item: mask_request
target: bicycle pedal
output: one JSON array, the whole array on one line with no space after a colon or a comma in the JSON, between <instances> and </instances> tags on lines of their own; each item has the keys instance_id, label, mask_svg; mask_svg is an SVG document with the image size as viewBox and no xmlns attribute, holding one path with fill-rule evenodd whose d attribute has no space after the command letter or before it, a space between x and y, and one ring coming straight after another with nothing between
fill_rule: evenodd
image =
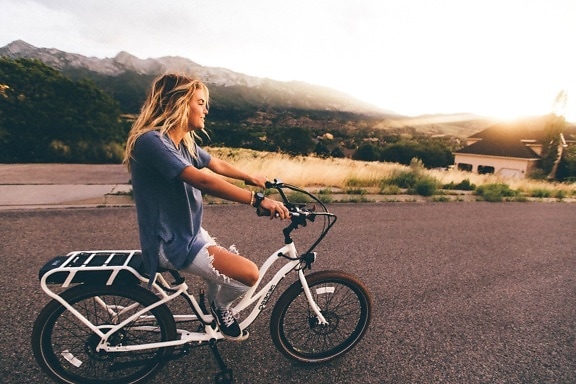
<instances>
[{"instance_id":1,"label":"bicycle pedal","mask_svg":"<svg viewBox=\"0 0 576 384\"><path fill-rule=\"evenodd\" d=\"M243 341L249 338L249 332L247 330L243 330L242 333L242 335L238 341Z\"/></svg>"},{"instance_id":2,"label":"bicycle pedal","mask_svg":"<svg viewBox=\"0 0 576 384\"><path fill-rule=\"evenodd\" d=\"M242 335L239 337L235 339L229 339L225 337L222 339L221 340L231 341L235 342L239 342L244 341L249 338L249 332L246 330L242 330Z\"/></svg>"}]
</instances>

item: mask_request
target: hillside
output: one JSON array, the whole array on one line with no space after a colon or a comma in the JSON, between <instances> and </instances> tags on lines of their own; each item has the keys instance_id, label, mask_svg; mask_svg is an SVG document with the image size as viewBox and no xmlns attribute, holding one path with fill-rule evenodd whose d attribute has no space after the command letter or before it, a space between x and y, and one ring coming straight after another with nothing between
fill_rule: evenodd
<instances>
[{"instance_id":1,"label":"hillside","mask_svg":"<svg viewBox=\"0 0 576 384\"><path fill-rule=\"evenodd\" d=\"M140 59L126 52L121 52L113 58L102 58L89 57L52 48L37 48L19 39L0 49L0 57L37 59L74 79L89 78L118 101L124 114L137 114L152 79L159 74L167 72L185 72L202 79L211 89L211 103L210 120L219 125L232 125L258 129L274 126L281 127L304 127L325 132L350 129L385 130L395 133L442 135L465 137L486 127L488 122L476 116L467 114L424 116L413 118L401 116L391 111L383 110L336 90L296 81L284 82L245 75L223 68L206 67L186 58L170 57Z\"/></svg>"},{"instance_id":2,"label":"hillside","mask_svg":"<svg viewBox=\"0 0 576 384\"><path fill-rule=\"evenodd\" d=\"M189 74L202 80L212 88L219 89L222 101L230 102L231 96L242 96L245 105L260 106L264 108L280 108L347 112L377 116L393 114L357 100L346 94L332 89L299 82L283 82L241 74L222 68L206 67L185 58L177 57L168 57L140 59L126 52L120 52L113 58L102 59L64 52L53 48L38 48L20 40L11 43L0 49L0 57L36 59L67 74L100 78L126 76L149 78L167 72L180 72ZM228 94L222 90L228 89ZM237 105L241 102L236 100Z\"/></svg>"}]
</instances>

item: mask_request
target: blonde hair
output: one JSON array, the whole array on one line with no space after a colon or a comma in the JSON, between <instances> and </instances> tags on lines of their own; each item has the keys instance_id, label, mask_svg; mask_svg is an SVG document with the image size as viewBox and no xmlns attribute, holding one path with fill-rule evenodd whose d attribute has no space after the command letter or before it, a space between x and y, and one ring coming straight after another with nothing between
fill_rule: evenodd
<instances>
[{"instance_id":1,"label":"blonde hair","mask_svg":"<svg viewBox=\"0 0 576 384\"><path fill-rule=\"evenodd\" d=\"M129 165L136 140L144 133L155 130L165 135L171 129L188 126L189 105L197 89L205 90L206 105L207 109L209 95L208 88L200 81L184 75L166 74L156 78L144 103L137 119L133 124L127 140L123 163ZM182 143L195 159L196 155L195 145L198 135L193 131L184 137Z\"/></svg>"}]
</instances>

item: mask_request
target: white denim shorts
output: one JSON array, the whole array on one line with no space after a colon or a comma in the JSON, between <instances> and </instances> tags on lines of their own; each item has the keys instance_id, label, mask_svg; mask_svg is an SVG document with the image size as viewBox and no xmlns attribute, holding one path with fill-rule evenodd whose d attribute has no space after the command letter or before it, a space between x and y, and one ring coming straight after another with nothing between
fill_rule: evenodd
<instances>
[{"instance_id":1,"label":"white denim shorts","mask_svg":"<svg viewBox=\"0 0 576 384\"><path fill-rule=\"evenodd\" d=\"M206 244L195 257L191 264L178 271L194 274L204 279L208 284L207 296L210 301L216 299L220 305L224 306L247 291L249 287L221 273L213 267L214 256L209 253L208 247L213 246L219 246L213 238L202 227L201 232ZM159 255L159 263L160 267L168 269L175 269L170 262L165 254L161 243ZM238 253L234 247L230 247L228 251Z\"/></svg>"}]
</instances>

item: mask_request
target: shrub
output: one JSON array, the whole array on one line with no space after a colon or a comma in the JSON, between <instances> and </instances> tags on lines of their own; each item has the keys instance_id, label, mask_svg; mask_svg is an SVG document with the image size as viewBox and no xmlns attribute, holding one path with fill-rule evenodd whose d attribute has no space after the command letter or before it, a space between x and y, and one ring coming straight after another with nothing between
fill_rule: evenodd
<instances>
[{"instance_id":1,"label":"shrub","mask_svg":"<svg viewBox=\"0 0 576 384\"><path fill-rule=\"evenodd\" d=\"M476 185L472 183L471 183L469 179L464 179L459 183L457 184L452 181L450 183L443 185L442 189L453 190L457 190L472 191L476 189Z\"/></svg>"},{"instance_id":2,"label":"shrub","mask_svg":"<svg viewBox=\"0 0 576 384\"><path fill-rule=\"evenodd\" d=\"M401 188L413 188L416 184L417 180L417 176L414 172L410 171L395 171L390 179L386 179L381 182L381 188L386 185L395 185Z\"/></svg>"},{"instance_id":3,"label":"shrub","mask_svg":"<svg viewBox=\"0 0 576 384\"><path fill-rule=\"evenodd\" d=\"M567 193L563 190L557 190L554 197L560 200L566 198Z\"/></svg>"},{"instance_id":4,"label":"shrub","mask_svg":"<svg viewBox=\"0 0 576 384\"><path fill-rule=\"evenodd\" d=\"M417 194L423 196L430 196L434 194L438 186L437 180L424 174L419 166L419 161L417 160L412 162L410 171L400 171L394 172L391 178L382 180L380 184L380 194L384 191L390 190L390 186L407 189L409 194Z\"/></svg>"},{"instance_id":5,"label":"shrub","mask_svg":"<svg viewBox=\"0 0 576 384\"><path fill-rule=\"evenodd\" d=\"M420 173L424 171L426 169L422 160L416 157L413 157L410 162L409 165L412 170L416 173Z\"/></svg>"},{"instance_id":6,"label":"shrub","mask_svg":"<svg viewBox=\"0 0 576 384\"><path fill-rule=\"evenodd\" d=\"M530 195L531 197L542 198L547 198L551 196L551 191L547 189L539 188L540 189L535 189L531 191Z\"/></svg>"},{"instance_id":7,"label":"shrub","mask_svg":"<svg viewBox=\"0 0 576 384\"><path fill-rule=\"evenodd\" d=\"M437 186L437 182L435 179L427 177L421 177L417 182L414 188L415 192L419 195L424 196L431 196L436 192Z\"/></svg>"},{"instance_id":8,"label":"shrub","mask_svg":"<svg viewBox=\"0 0 576 384\"><path fill-rule=\"evenodd\" d=\"M380 194L387 195L396 195L400 194L401 191L399 187L395 185L381 185L379 192Z\"/></svg>"},{"instance_id":9,"label":"shrub","mask_svg":"<svg viewBox=\"0 0 576 384\"><path fill-rule=\"evenodd\" d=\"M333 202L333 198L332 194L328 194L324 193L325 194L320 194L319 193L318 198L322 203L327 204Z\"/></svg>"},{"instance_id":10,"label":"shrub","mask_svg":"<svg viewBox=\"0 0 576 384\"><path fill-rule=\"evenodd\" d=\"M492 184L487 184L479 186L476 190L476 194L482 197L483 201L494 202L499 202L503 201L505 197L513 197L517 196L517 192L511 189L508 185L500 183L494 183Z\"/></svg>"},{"instance_id":11,"label":"shrub","mask_svg":"<svg viewBox=\"0 0 576 384\"><path fill-rule=\"evenodd\" d=\"M348 188L347 190L346 188L346 193L352 195L364 195L368 192L367 191L366 189L358 188Z\"/></svg>"},{"instance_id":12,"label":"shrub","mask_svg":"<svg viewBox=\"0 0 576 384\"><path fill-rule=\"evenodd\" d=\"M358 188L363 187L370 187L377 186L379 182L378 179L361 179L353 178L353 177L346 180L345 185L348 187Z\"/></svg>"},{"instance_id":13,"label":"shrub","mask_svg":"<svg viewBox=\"0 0 576 384\"><path fill-rule=\"evenodd\" d=\"M308 203L312 200L307 195L301 192L297 192L296 191L289 193L287 196L289 201L293 203Z\"/></svg>"}]
</instances>

